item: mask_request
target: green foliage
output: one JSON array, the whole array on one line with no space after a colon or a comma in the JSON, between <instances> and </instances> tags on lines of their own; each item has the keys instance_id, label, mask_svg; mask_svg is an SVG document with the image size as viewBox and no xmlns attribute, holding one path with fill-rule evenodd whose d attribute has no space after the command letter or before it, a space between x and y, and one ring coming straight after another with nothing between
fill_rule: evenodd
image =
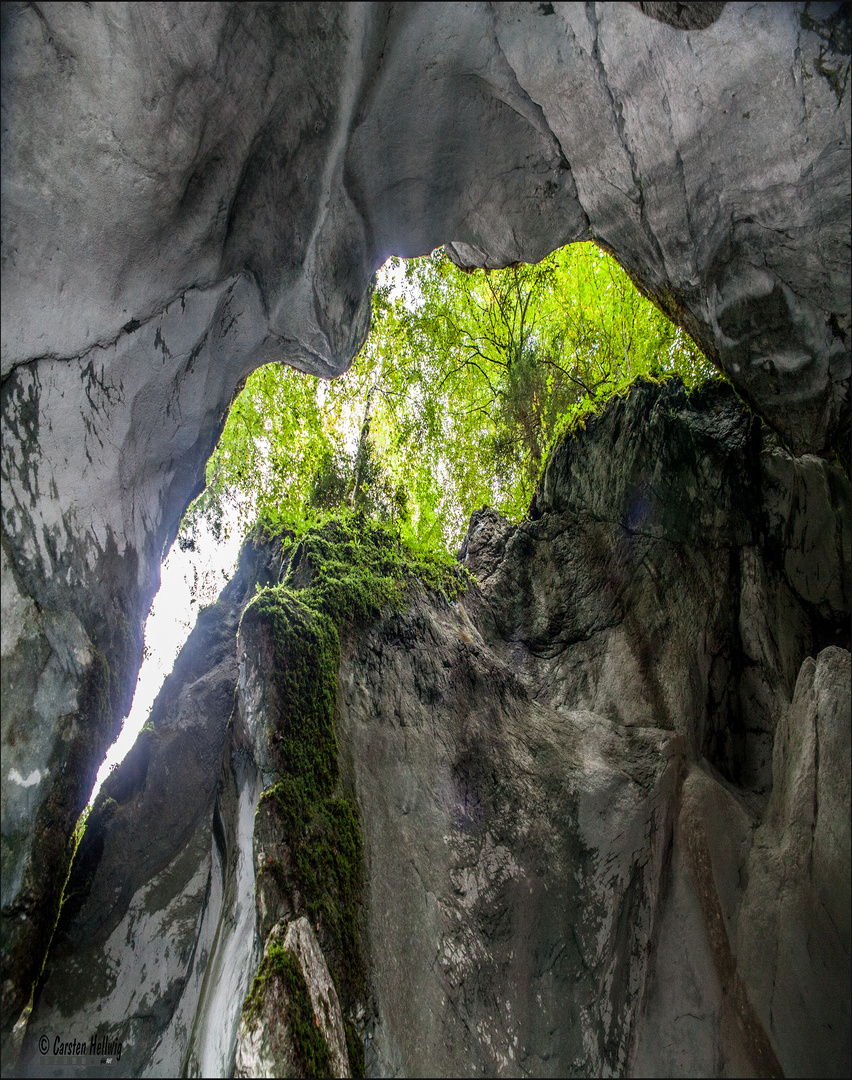
<instances>
[{"instance_id":1,"label":"green foliage","mask_svg":"<svg viewBox=\"0 0 852 1080\"><path fill-rule=\"evenodd\" d=\"M205 516L217 538L229 530L224 512L226 502L236 506L240 531L245 531L263 509L274 508L283 520L302 521L306 507L306 495L312 478L339 449L336 435L336 417L325 406L322 382L284 366L272 364L255 371L232 404L224 432L206 467L206 489L193 505L182 523L180 542L185 549L194 547L196 520Z\"/></svg>"},{"instance_id":2,"label":"green foliage","mask_svg":"<svg viewBox=\"0 0 852 1080\"><path fill-rule=\"evenodd\" d=\"M75 828L73 836L74 849L75 854L84 834L92 807L88 804L83 810L78 819ZM70 866L69 868L69 876L70 874Z\"/></svg>"},{"instance_id":3,"label":"green foliage","mask_svg":"<svg viewBox=\"0 0 852 1080\"><path fill-rule=\"evenodd\" d=\"M343 505L349 487L351 470L349 460L340 448L329 447L324 449L311 480L307 496L307 503L319 510L333 510Z\"/></svg>"},{"instance_id":4,"label":"green foliage","mask_svg":"<svg viewBox=\"0 0 852 1080\"><path fill-rule=\"evenodd\" d=\"M331 1075L331 1054L327 1043L316 1021L307 985L297 959L276 939L268 944L263 960L243 1005L243 1017L250 1026L255 1026L269 980L274 978L281 981L287 1001L286 1020L292 1037L297 1075L305 1077L327 1077Z\"/></svg>"},{"instance_id":5,"label":"green foliage","mask_svg":"<svg viewBox=\"0 0 852 1080\"><path fill-rule=\"evenodd\" d=\"M257 515L301 531L339 508L358 510L391 525L411 548L424 551L456 546L473 509L487 502L516 520L523 517L548 450L559 433L628 387L633 378L679 374L689 389L714 372L692 341L636 290L626 273L593 243L566 246L535 266L518 265L501 271L462 273L441 251L422 259L390 260L373 295L371 335L347 375L328 383L275 364L254 373L232 406L223 436L207 467L207 488L185 517L180 543L192 547L196 522L204 515L215 531L227 530L224 505L235 503L242 532Z\"/></svg>"},{"instance_id":6,"label":"green foliage","mask_svg":"<svg viewBox=\"0 0 852 1080\"><path fill-rule=\"evenodd\" d=\"M455 526L446 539L458 537L472 509L487 502L516 520L525 513L549 446L560 428L595 410L639 375L681 374L688 386L704 380L712 371L693 343L640 294L615 261L590 243L562 248L536 266L515 266L502 271L462 273L442 253L404 264L405 295L374 299L374 329L358 363L383 358L383 385L394 409L386 427L387 459L405 465L409 485L436 508L440 518ZM373 426L378 431L384 417L377 415ZM434 491L428 489L433 478L441 478Z\"/></svg>"}]
</instances>

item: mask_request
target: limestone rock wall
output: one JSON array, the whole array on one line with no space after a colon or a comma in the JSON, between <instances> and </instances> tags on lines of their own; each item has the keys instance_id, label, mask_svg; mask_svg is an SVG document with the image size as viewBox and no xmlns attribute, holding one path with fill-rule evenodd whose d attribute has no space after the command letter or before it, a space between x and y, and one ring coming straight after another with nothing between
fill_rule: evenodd
<instances>
[{"instance_id":1,"label":"limestone rock wall","mask_svg":"<svg viewBox=\"0 0 852 1080\"><path fill-rule=\"evenodd\" d=\"M474 515L461 557L478 582L457 602L432 593L344 635L339 666L337 732L343 790L357 805L365 846L361 926L367 970L366 996L345 1015L365 1044L367 1074L704 1075L847 1074L849 1066L849 700L850 500L848 479L817 457L793 458L724 384L687 396L677 382L637 387L556 448L538 494L539 517L514 527L489 510ZM297 925L303 910L272 911L255 878L275 839L254 806L274 775L268 750L272 672L261 638L235 637L240 611L258 584L277 582L293 549L276 542L243 548L239 573L194 631L153 712L154 727L106 784L73 867L64 913L24 1044L20 1071L44 1067L36 1048L42 1034L89 1025L127 1038L127 1074L231 1075L238 1045L253 1071L278 1069L271 1019L238 1037L239 1014L271 924ZM174 807L164 810L165 770L186 762L172 784Z\"/></svg>"},{"instance_id":2,"label":"limestone rock wall","mask_svg":"<svg viewBox=\"0 0 852 1080\"><path fill-rule=\"evenodd\" d=\"M326 1046L328 1075L339 1077L351 1077L341 1011L336 991L322 952L307 918L303 916L285 926L278 924L269 935L258 975L263 981L256 984L258 1015L240 1021L234 1077L275 1077L303 1075L306 1066L299 1058L294 1035L294 991L272 964L265 973L264 962L272 958L275 947L279 946L295 960L304 979L308 999L302 1004L311 1025L311 1016L316 1018L316 1027Z\"/></svg>"},{"instance_id":3,"label":"limestone rock wall","mask_svg":"<svg viewBox=\"0 0 852 1080\"><path fill-rule=\"evenodd\" d=\"M196 1073L228 1075L233 1066L237 1014L230 1029L221 1014L223 1000L242 999L251 980L254 951L252 830L262 779L251 753L228 730L239 672L234 646L241 609L266 571L248 547L239 570L215 604L203 610L156 702L149 721L119 768L107 777L76 857L51 955L56 961L56 978L39 1000L40 1023L55 1037L71 1000L80 1027L124 1032L123 1069L128 1076L150 1070L163 1075L176 1075L191 1056ZM209 1022L198 1021L199 1001Z\"/></svg>"},{"instance_id":4,"label":"limestone rock wall","mask_svg":"<svg viewBox=\"0 0 852 1080\"><path fill-rule=\"evenodd\" d=\"M514 528L491 512L474 516L462 555L480 583L458 610L404 616L352 644L341 665L341 737L350 754L363 816L371 888L368 904L376 1013L366 1034L375 1072L486 1073L688 1075L843 1073L849 1062L849 888L834 876L850 813L848 783L831 782L848 773L849 599L849 483L814 458L796 462L778 448L726 387L711 388L690 398L649 387L617 403L555 451L539 494L540 518ZM779 531L773 478L778 457L789 463L788 478L813 465L838 494L828 499L831 521L810 561L832 575L838 601L826 623L790 567L791 520ZM814 671L815 654L833 748L824 783L835 793L824 818L825 870L809 862L817 780L812 726L799 703ZM784 854L794 818L802 850L795 863ZM796 786L798 810L778 810L786 785ZM812 951L795 970L787 958L805 939ZM780 897L774 872L783 860L788 884ZM756 577L762 590L759 607L750 599ZM829 892L832 919L817 910Z\"/></svg>"},{"instance_id":5,"label":"limestone rock wall","mask_svg":"<svg viewBox=\"0 0 852 1080\"><path fill-rule=\"evenodd\" d=\"M54 919L75 820L130 699L142 654L141 626L157 588L160 561L203 478L203 469L240 381L259 364L281 360L328 377L344 370L367 333L371 275L389 254L420 255L441 244L464 266L497 266L539 258L562 243L591 238L613 252L645 291L695 338L795 454L824 451L849 429L850 22L845 5L503 4L499 5L7 4L2 8L3 174L2 443L3 672L2 871L2 1032L5 1039L29 996Z\"/></svg>"}]
</instances>

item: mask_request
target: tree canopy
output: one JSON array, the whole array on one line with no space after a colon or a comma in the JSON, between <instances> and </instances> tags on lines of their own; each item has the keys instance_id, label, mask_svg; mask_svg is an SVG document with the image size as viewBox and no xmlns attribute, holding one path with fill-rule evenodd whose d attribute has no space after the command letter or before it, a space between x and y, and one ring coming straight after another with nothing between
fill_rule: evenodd
<instances>
[{"instance_id":1,"label":"tree canopy","mask_svg":"<svg viewBox=\"0 0 852 1080\"><path fill-rule=\"evenodd\" d=\"M207 488L188 512L181 529L181 546L192 546L196 520L203 514L215 530L223 528L225 504L235 504L243 531L259 516L296 527L345 506L394 523L410 546L455 548L474 508L488 503L517 521L524 515L550 447L560 434L638 378L680 375L689 387L716 373L689 337L640 294L616 261L589 242L560 249L537 265L518 265L499 271L461 271L441 252L405 262L393 258L379 273L372 300L372 326L368 340L346 374L329 383L282 365L269 365L252 374L232 405L222 437L207 466Z\"/></svg>"}]
</instances>

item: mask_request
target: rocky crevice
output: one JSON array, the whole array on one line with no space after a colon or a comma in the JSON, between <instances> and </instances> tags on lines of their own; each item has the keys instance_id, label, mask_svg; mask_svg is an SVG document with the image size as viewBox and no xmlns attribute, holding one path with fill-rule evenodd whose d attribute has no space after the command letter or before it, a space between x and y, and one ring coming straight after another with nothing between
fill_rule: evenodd
<instances>
[{"instance_id":1,"label":"rocky crevice","mask_svg":"<svg viewBox=\"0 0 852 1080\"><path fill-rule=\"evenodd\" d=\"M848 802L843 693L848 694L849 482L819 458L790 458L725 385L711 385L688 397L677 382L636 387L554 450L538 493L539 518L513 527L491 511L475 514L460 558L478 582L454 600L429 589L371 607L342 627L333 698L338 779L302 824L291 796L273 796L283 777L302 784L285 747L301 700L291 696L309 644L310 595L333 599L316 568L330 557L279 537L247 544L235 579L200 620L154 708L152 727L103 789L72 872L70 893L23 1049L26 1063L40 1034L61 1024L123 1030L129 1071L230 1072L239 1041L253 1069L274 1069L291 1036L238 1032L242 1004L270 931L309 915L341 1003L349 1059L363 1045L367 1074L432 1071L726 1074L729 1070L844 1073L842 1022L829 1019L844 1001L842 928L848 921ZM346 800L355 810L363 846L356 924L365 965L351 990L332 908L313 908L305 868L321 865L332 812ZM256 584L266 591L268 614L246 617ZM814 912L803 963L801 905ZM171 778L175 755L193 768ZM814 993L821 1005L801 1011L797 1004ZM95 990L81 1007L81 980Z\"/></svg>"}]
</instances>

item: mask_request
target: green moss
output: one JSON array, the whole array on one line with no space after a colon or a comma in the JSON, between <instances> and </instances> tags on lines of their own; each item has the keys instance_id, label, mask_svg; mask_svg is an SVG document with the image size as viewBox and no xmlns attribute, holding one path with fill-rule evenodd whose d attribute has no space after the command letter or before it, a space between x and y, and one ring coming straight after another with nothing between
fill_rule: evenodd
<instances>
[{"instance_id":1,"label":"green moss","mask_svg":"<svg viewBox=\"0 0 852 1080\"><path fill-rule=\"evenodd\" d=\"M470 581L465 572L430 555L417 555L405 549L392 529L353 514L337 517L298 536L276 533L267 522L258 524L253 533L254 544L279 542L289 550L286 572L280 584L260 589L242 614L241 633L261 625L273 647L272 681L275 691L275 716L268 728L270 754L279 772L279 780L263 794L261 802L274 809L275 823L288 850L287 866L274 859L264 867L290 902L292 910L306 913L316 928L345 1013L365 997L365 971L358 924L362 870L363 846L355 806L336 791L339 779L338 750L334 727L341 628L377 617L385 608L400 609L415 591L427 588L454 598Z\"/></svg>"},{"instance_id":2,"label":"green moss","mask_svg":"<svg viewBox=\"0 0 852 1080\"><path fill-rule=\"evenodd\" d=\"M243 1017L252 1028L256 1025L270 978L277 978L282 983L287 1002L286 1019L292 1039L298 1074L305 1077L326 1077L331 1075L331 1055L328 1045L316 1020L307 985L297 959L285 949L280 941L272 941L268 946L260 967L243 1005Z\"/></svg>"},{"instance_id":3,"label":"green moss","mask_svg":"<svg viewBox=\"0 0 852 1080\"><path fill-rule=\"evenodd\" d=\"M299 596L285 587L261 589L246 610L242 620L256 620L266 625L271 632L275 655L272 682L277 692L278 724L268 730L271 756L283 777L299 778L309 799L330 795L337 780L337 756L333 722L339 654L339 639L337 629L327 615L306 605Z\"/></svg>"},{"instance_id":4,"label":"green moss","mask_svg":"<svg viewBox=\"0 0 852 1080\"><path fill-rule=\"evenodd\" d=\"M365 1057L364 1044L352 1021L346 1020L344 1024L347 1048L351 1072L354 1078L365 1078Z\"/></svg>"},{"instance_id":5,"label":"green moss","mask_svg":"<svg viewBox=\"0 0 852 1080\"><path fill-rule=\"evenodd\" d=\"M75 853L84 835L91 811L91 806L87 805L81 813L77 821L74 832Z\"/></svg>"},{"instance_id":6,"label":"green moss","mask_svg":"<svg viewBox=\"0 0 852 1080\"><path fill-rule=\"evenodd\" d=\"M363 998L365 976L358 922L358 911L362 878L362 840L355 809L347 799L328 799L318 806L291 848L292 872L299 885L305 907L312 924L321 927L325 948L336 983L341 1002L345 1006Z\"/></svg>"}]
</instances>

